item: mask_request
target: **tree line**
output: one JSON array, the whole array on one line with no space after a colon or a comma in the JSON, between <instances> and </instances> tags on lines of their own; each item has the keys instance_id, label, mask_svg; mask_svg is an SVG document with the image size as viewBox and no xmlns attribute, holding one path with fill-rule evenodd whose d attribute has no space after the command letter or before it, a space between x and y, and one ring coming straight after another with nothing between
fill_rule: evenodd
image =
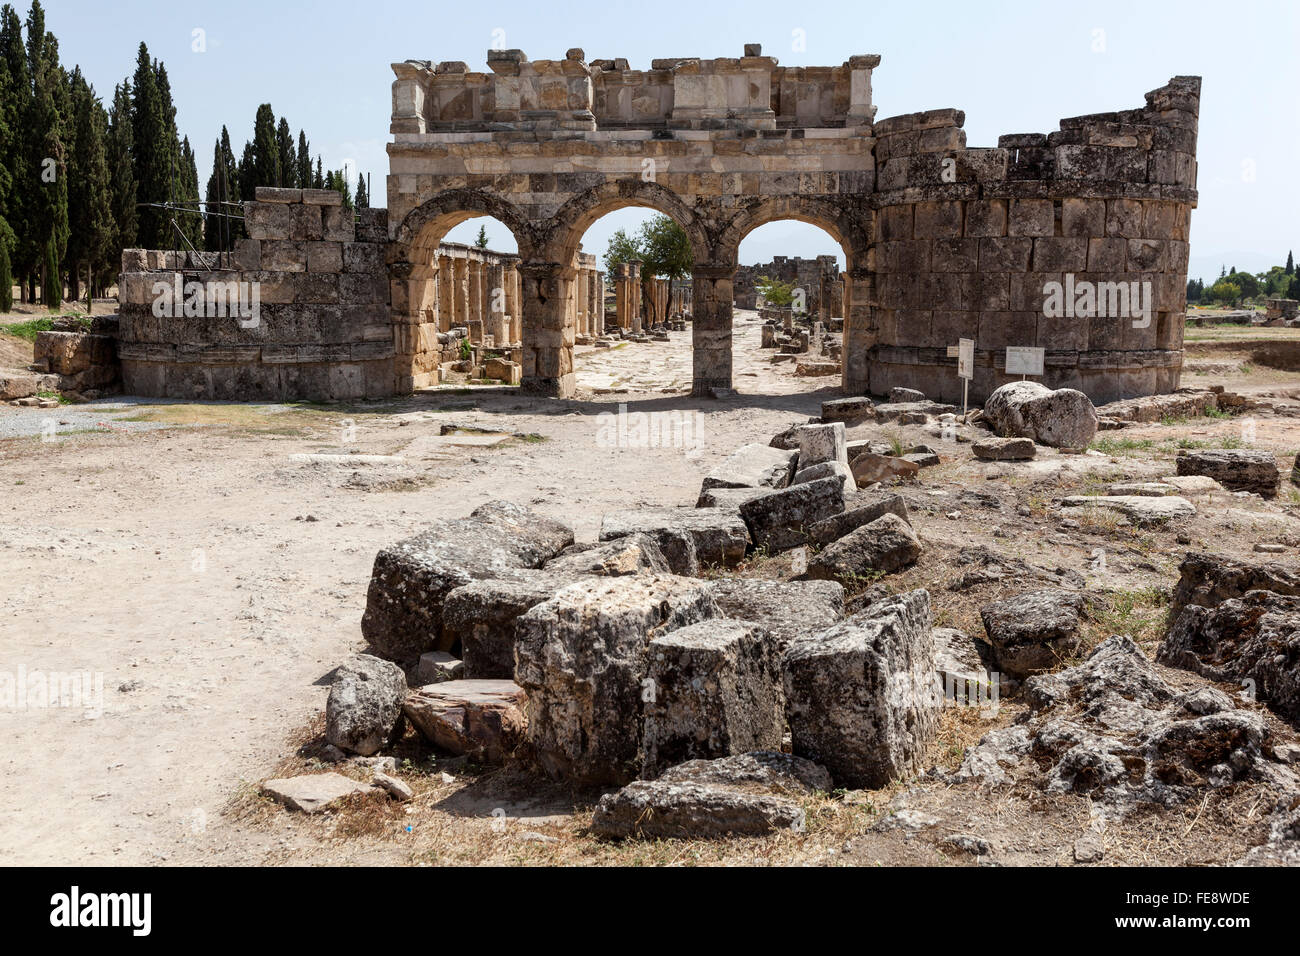
<instances>
[{"instance_id":1,"label":"tree line","mask_svg":"<svg viewBox=\"0 0 1300 956\"><path fill-rule=\"evenodd\" d=\"M1300 271L1296 268L1293 256L1289 250L1285 265L1275 265L1266 271L1254 274L1223 266L1217 280L1207 288L1203 280L1189 280L1187 288L1187 300L1189 304L1214 305L1238 307L1255 299L1276 297L1281 298L1300 299Z\"/></svg>"},{"instance_id":2,"label":"tree line","mask_svg":"<svg viewBox=\"0 0 1300 956\"><path fill-rule=\"evenodd\" d=\"M134 73L115 86L107 106L76 65L70 72L60 64L57 38L47 30L41 2L34 0L24 23L11 3L0 6L0 313L13 310L13 285L18 284L22 301L60 309L65 285L72 300L80 298L83 281L88 295L100 294L116 280L123 248L227 250L244 235L240 202L253 199L257 186L326 188L340 191L348 208L369 206L365 177L358 176L355 198L343 170L325 170L319 153L313 161L305 131L293 137L288 121L265 103L257 108L252 137L236 160L226 125L215 140L213 171L201 196L193 146L178 132L167 68L140 43Z\"/></svg>"}]
</instances>

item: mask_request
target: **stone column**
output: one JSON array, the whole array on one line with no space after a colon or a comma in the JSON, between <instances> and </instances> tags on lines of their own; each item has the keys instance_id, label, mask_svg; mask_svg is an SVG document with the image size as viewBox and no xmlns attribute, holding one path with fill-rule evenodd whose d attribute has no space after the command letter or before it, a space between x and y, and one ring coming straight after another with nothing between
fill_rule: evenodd
<instances>
[{"instance_id":1,"label":"stone column","mask_svg":"<svg viewBox=\"0 0 1300 956\"><path fill-rule=\"evenodd\" d=\"M851 263L845 275L844 294L844 323L842 345L842 387L846 395L862 395L867 393L870 384L868 363L870 350L876 343L877 331L872 304L873 295L871 270L856 267Z\"/></svg>"},{"instance_id":2,"label":"stone column","mask_svg":"<svg viewBox=\"0 0 1300 956\"><path fill-rule=\"evenodd\" d=\"M697 263L692 271L693 293L693 323L692 334L693 356L693 395L706 396L713 387L731 388L732 384L732 314L735 265L706 265Z\"/></svg>"},{"instance_id":3,"label":"stone column","mask_svg":"<svg viewBox=\"0 0 1300 956\"><path fill-rule=\"evenodd\" d=\"M566 307L576 271L571 266L547 262L525 262L520 265L521 299L527 320L523 328L523 351L522 388L540 394L563 398L572 397L576 387L573 362L574 333L572 325L566 321Z\"/></svg>"},{"instance_id":4,"label":"stone column","mask_svg":"<svg viewBox=\"0 0 1300 956\"><path fill-rule=\"evenodd\" d=\"M482 261L470 257L467 261L468 295L468 317L470 321L477 321L481 323L484 317L484 312L481 294L482 288Z\"/></svg>"},{"instance_id":5,"label":"stone column","mask_svg":"<svg viewBox=\"0 0 1300 956\"><path fill-rule=\"evenodd\" d=\"M643 330L643 292L641 286L641 262L637 260L629 261L629 313L632 332L640 334Z\"/></svg>"},{"instance_id":6,"label":"stone column","mask_svg":"<svg viewBox=\"0 0 1300 956\"><path fill-rule=\"evenodd\" d=\"M592 269L591 276L591 282L589 288L588 308L592 319L592 336L599 336L603 334L604 287L603 282L604 274Z\"/></svg>"},{"instance_id":7,"label":"stone column","mask_svg":"<svg viewBox=\"0 0 1300 956\"><path fill-rule=\"evenodd\" d=\"M467 259L462 256L452 257L453 271L453 308L455 324L459 326L467 326L469 317L469 299L468 266Z\"/></svg>"},{"instance_id":8,"label":"stone column","mask_svg":"<svg viewBox=\"0 0 1300 956\"><path fill-rule=\"evenodd\" d=\"M511 346L522 346L523 334L524 306L522 295L522 277L519 271L519 264L516 260L511 266L509 273L509 285L512 290L511 295L514 305L511 314Z\"/></svg>"},{"instance_id":9,"label":"stone column","mask_svg":"<svg viewBox=\"0 0 1300 956\"><path fill-rule=\"evenodd\" d=\"M441 254L437 259L438 266L437 295L438 328L440 332L446 332L455 324L455 303L453 291L454 285L453 265L450 257Z\"/></svg>"},{"instance_id":10,"label":"stone column","mask_svg":"<svg viewBox=\"0 0 1300 956\"><path fill-rule=\"evenodd\" d=\"M494 345L499 349L510 345L510 332L505 290L505 267L501 260L488 263L486 271L487 293L487 300L490 316L489 329L494 338Z\"/></svg>"}]
</instances>

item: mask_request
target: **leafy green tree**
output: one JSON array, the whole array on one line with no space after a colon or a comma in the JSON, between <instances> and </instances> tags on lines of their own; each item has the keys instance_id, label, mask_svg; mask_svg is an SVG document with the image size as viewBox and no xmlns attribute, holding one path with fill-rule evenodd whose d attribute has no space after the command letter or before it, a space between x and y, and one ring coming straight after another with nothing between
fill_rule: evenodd
<instances>
[{"instance_id":1,"label":"leafy green tree","mask_svg":"<svg viewBox=\"0 0 1300 956\"><path fill-rule=\"evenodd\" d=\"M640 236L631 236L623 229L619 229L609 239L606 250L602 258L606 274L611 280L618 272L617 266L625 262L636 261L642 261L644 257Z\"/></svg>"},{"instance_id":2,"label":"leafy green tree","mask_svg":"<svg viewBox=\"0 0 1300 956\"><path fill-rule=\"evenodd\" d=\"M772 278L765 275L759 277L755 282L755 287L766 302L774 306L787 307L792 304L796 287L795 283Z\"/></svg>"}]
</instances>

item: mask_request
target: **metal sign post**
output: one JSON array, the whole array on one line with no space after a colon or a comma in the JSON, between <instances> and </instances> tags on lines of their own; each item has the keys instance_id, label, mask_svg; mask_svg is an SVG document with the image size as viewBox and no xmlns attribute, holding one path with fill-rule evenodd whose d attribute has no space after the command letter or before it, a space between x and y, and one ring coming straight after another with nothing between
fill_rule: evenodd
<instances>
[{"instance_id":1,"label":"metal sign post","mask_svg":"<svg viewBox=\"0 0 1300 956\"><path fill-rule=\"evenodd\" d=\"M961 338L957 346L948 346L947 351L948 357L956 357L958 361L958 375L963 381L963 409L962 418L964 422L968 409L968 391L969 383L974 374L974 352L975 344L974 340Z\"/></svg>"}]
</instances>

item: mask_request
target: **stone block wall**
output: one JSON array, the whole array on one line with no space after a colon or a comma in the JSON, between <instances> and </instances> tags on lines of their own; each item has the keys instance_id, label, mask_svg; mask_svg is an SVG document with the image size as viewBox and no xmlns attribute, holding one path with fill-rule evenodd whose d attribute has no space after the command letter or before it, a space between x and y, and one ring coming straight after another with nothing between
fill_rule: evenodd
<instances>
[{"instance_id":1,"label":"stone block wall","mask_svg":"<svg viewBox=\"0 0 1300 956\"><path fill-rule=\"evenodd\" d=\"M805 308L808 314L827 320L832 317L844 317L843 287L835 255L826 255L810 259L795 257L778 256L766 264L738 267L734 284L735 305L739 308L754 309L759 308L758 280L764 276L793 284L805 293Z\"/></svg>"},{"instance_id":2,"label":"stone block wall","mask_svg":"<svg viewBox=\"0 0 1300 956\"><path fill-rule=\"evenodd\" d=\"M1005 381L1005 347L1038 346L1046 349L1044 384L1082 389L1097 403L1176 389L1181 368L1190 214L1196 203L1196 145L1200 83L1196 77L1178 77L1147 95L1145 108L1062 120L1057 133L1002 136L996 148L966 149L961 111L940 110L888 118L875 124L877 185L875 229L868 262L874 275L875 339L867 357L870 391L885 394L895 385L919 388L935 399L960 399L962 386L947 348L965 336L976 341L976 368L970 397L977 402ZM1150 283L1150 322L1103 307L1093 314L1053 316L1048 297L1053 282L1065 290L1095 288L1114 306L1114 283Z\"/></svg>"},{"instance_id":3,"label":"stone block wall","mask_svg":"<svg viewBox=\"0 0 1300 956\"><path fill-rule=\"evenodd\" d=\"M124 250L119 287L118 353L124 392L135 395L197 399L279 400L340 400L391 396L395 389L395 353L385 254L387 226L384 210L361 210L359 222L335 191L258 188L255 201L245 203L246 238L230 253ZM249 314L233 315L228 291L238 289ZM184 302L166 301L167 291L181 289Z\"/></svg>"}]
</instances>

